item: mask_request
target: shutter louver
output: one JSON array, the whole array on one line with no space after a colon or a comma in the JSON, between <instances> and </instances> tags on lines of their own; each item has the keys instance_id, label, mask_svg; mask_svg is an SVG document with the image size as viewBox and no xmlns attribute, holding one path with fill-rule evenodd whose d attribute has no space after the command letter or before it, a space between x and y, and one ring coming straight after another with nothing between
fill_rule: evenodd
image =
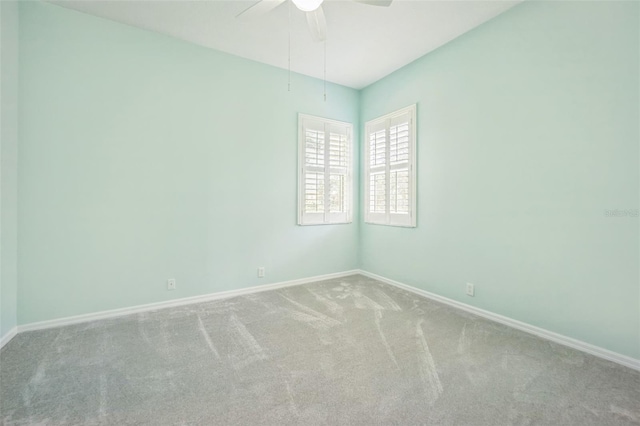
<instances>
[{"instance_id":1,"label":"shutter louver","mask_svg":"<svg viewBox=\"0 0 640 426\"><path fill-rule=\"evenodd\" d=\"M370 211L376 213L380 213L384 214L386 209L386 177L384 172L380 172L376 173L371 173L370 178Z\"/></svg>"},{"instance_id":2,"label":"shutter louver","mask_svg":"<svg viewBox=\"0 0 640 426\"><path fill-rule=\"evenodd\" d=\"M345 201L346 196L345 189L345 183L347 176L347 166L349 162L348 154L347 135L338 133L330 132L329 145L330 183L330 196L329 213L345 213Z\"/></svg>"},{"instance_id":3,"label":"shutter louver","mask_svg":"<svg viewBox=\"0 0 640 426\"><path fill-rule=\"evenodd\" d=\"M304 189L304 213L324 213L324 201L325 179L324 167L325 163L324 131L308 129L305 132L305 162L307 173L305 174Z\"/></svg>"},{"instance_id":4,"label":"shutter louver","mask_svg":"<svg viewBox=\"0 0 640 426\"><path fill-rule=\"evenodd\" d=\"M397 214L409 214L409 171L406 169L402 170L391 171L390 184L390 212Z\"/></svg>"},{"instance_id":5,"label":"shutter louver","mask_svg":"<svg viewBox=\"0 0 640 426\"><path fill-rule=\"evenodd\" d=\"M307 165L324 167L324 132L320 132L315 130L306 130L305 135L306 145L305 143L306 149L305 156Z\"/></svg>"},{"instance_id":6,"label":"shutter louver","mask_svg":"<svg viewBox=\"0 0 640 426\"><path fill-rule=\"evenodd\" d=\"M346 169L348 163L347 148L347 137L345 134L331 133L330 136L330 147L329 151L330 161L330 167L337 167Z\"/></svg>"},{"instance_id":7,"label":"shutter louver","mask_svg":"<svg viewBox=\"0 0 640 426\"><path fill-rule=\"evenodd\" d=\"M390 137L390 164L392 169L390 172L390 183L389 187L390 193L390 213L397 214L409 214L409 172L408 168L409 156L409 121L410 117L404 117L401 123L390 127L389 133Z\"/></svg>"},{"instance_id":8,"label":"shutter louver","mask_svg":"<svg viewBox=\"0 0 640 426\"><path fill-rule=\"evenodd\" d=\"M371 133L369 137L369 168L370 172L369 183L370 187L369 206L371 212L384 214L386 210L386 131L383 129Z\"/></svg>"},{"instance_id":9,"label":"shutter louver","mask_svg":"<svg viewBox=\"0 0 640 426\"><path fill-rule=\"evenodd\" d=\"M370 135L370 166L373 167L380 166L384 166L386 162L386 144L385 131L381 130Z\"/></svg>"},{"instance_id":10,"label":"shutter louver","mask_svg":"<svg viewBox=\"0 0 640 426\"><path fill-rule=\"evenodd\" d=\"M409 157L409 121L390 128L390 160L391 164L395 164L408 161Z\"/></svg>"},{"instance_id":11,"label":"shutter louver","mask_svg":"<svg viewBox=\"0 0 640 426\"><path fill-rule=\"evenodd\" d=\"M338 175L330 174L330 213L339 213L344 212L345 208L345 204L344 200L345 196L344 185L345 175Z\"/></svg>"},{"instance_id":12,"label":"shutter louver","mask_svg":"<svg viewBox=\"0 0 640 426\"><path fill-rule=\"evenodd\" d=\"M324 174L318 173L307 173L305 177L305 204L304 208L306 213L324 213Z\"/></svg>"}]
</instances>

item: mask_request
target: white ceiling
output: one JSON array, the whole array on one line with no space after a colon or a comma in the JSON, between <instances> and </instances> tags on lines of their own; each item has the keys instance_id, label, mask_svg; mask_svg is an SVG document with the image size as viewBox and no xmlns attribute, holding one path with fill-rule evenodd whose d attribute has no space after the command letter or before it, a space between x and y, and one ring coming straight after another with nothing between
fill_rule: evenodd
<instances>
[{"instance_id":1,"label":"white ceiling","mask_svg":"<svg viewBox=\"0 0 640 426\"><path fill-rule=\"evenodd\" d=\"M359 90L505 11L521 1L463 1L395 0L390 7L376 7L343 0L325 0L323 6L327 22L327 80ZM141 28L154 31L246 58L286 69L288 65L289 2L284 3L266 15L248 21L234 18L256 1L224 0L190 1L186 0L154 1L51 0L52 3ZM323 60L323 43L314 43L307 28L305 14L291 4L291 68L295 72L322 79L324 71Z\"/></svg>"}]
</instances>

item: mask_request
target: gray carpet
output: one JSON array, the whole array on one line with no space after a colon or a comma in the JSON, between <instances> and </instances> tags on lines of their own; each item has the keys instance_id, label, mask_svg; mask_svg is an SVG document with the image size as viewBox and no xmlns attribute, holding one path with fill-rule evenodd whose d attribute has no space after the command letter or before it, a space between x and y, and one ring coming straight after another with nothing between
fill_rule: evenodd
<instances>
[{"instance_id":1,"label":"gray carpet","mask_svg":"<svg viewBox=\"0 0 640 426\"><path fill-rule=\"evenodd\" d=\"M640 425L640 372L625 368L451 308L359 275L252 295L17 335L0 353L1 418L4 425L43 424L114 425L305 424L570 425Z\"/></svg>"}]
</instances>

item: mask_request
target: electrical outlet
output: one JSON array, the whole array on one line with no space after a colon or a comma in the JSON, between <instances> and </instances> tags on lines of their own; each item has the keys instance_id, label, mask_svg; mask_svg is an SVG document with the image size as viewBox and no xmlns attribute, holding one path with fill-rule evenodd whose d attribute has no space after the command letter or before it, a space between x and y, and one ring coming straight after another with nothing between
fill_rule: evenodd
<instances>
[{"instance_id":1,"label":"electrical outlet","mask_svg":"<svg viewBox=\"0 0 640 426\"><path fill-rule=\"evenodd\" d=\"M263 278L265 275L265 268L263 267L258 267L258 276L259 278Z\"/></svg>"},{"instance_id":2,"label":"electrical outlet","mask_svg":"<svg viewBox=\"0 0 640 426\"><path fill-rule=\"evenodd\" d=\"M167 282L167 289L170 290L175 290L176 288L176 280L174 279L168 279Z\"/></svg>"},{"instance_id":3,"label":"electrical outlet","mask_svg":"<svg viewBox=\"0 0 640 426\"><path fill-rule=\"evenodd\" d=\"M467 295L472 297L475 295L474 284L470 283L467 283L466 286L466 293Z\"/></svg>"}]
</instances>

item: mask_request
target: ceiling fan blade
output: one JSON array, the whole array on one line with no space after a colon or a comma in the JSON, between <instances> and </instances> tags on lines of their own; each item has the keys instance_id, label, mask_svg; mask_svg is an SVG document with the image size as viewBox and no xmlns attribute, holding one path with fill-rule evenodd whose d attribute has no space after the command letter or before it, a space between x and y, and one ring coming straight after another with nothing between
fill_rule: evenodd
<instances>
[{"instance_id":1,"label":"ceiling fan blade","mask_svg":"<svg viewBox=\"0 0 640 426\"><path fill-rule=\"evenodd\" d=\"M287 0L260 0L236 16L236 18L249 19L263 15L269 12L274 9L281 4Z\"/></svg>"},{"instance_id":2,"label":"ceiling fan blade","mask_svg":"<svg viewBox=\"0 0 640 426\"><path fill-rule=\"evenodd\" d=\"M312 39L317 42L326 40L326 21L324 13L321 6L314 11L310 12L306 12L307 21L309 29L311 33Z\"/></svg>"},{"instance_id":3,"label":"ceiling fan blade","mask_svg":"<svg viewBox=\"0 0 640 426\"><path fill-rule=\"evenodd\" d=\"M393 0L354 0L352 1L369 5L386 7L390 6Z\"/></svg>"}]
</instances>

